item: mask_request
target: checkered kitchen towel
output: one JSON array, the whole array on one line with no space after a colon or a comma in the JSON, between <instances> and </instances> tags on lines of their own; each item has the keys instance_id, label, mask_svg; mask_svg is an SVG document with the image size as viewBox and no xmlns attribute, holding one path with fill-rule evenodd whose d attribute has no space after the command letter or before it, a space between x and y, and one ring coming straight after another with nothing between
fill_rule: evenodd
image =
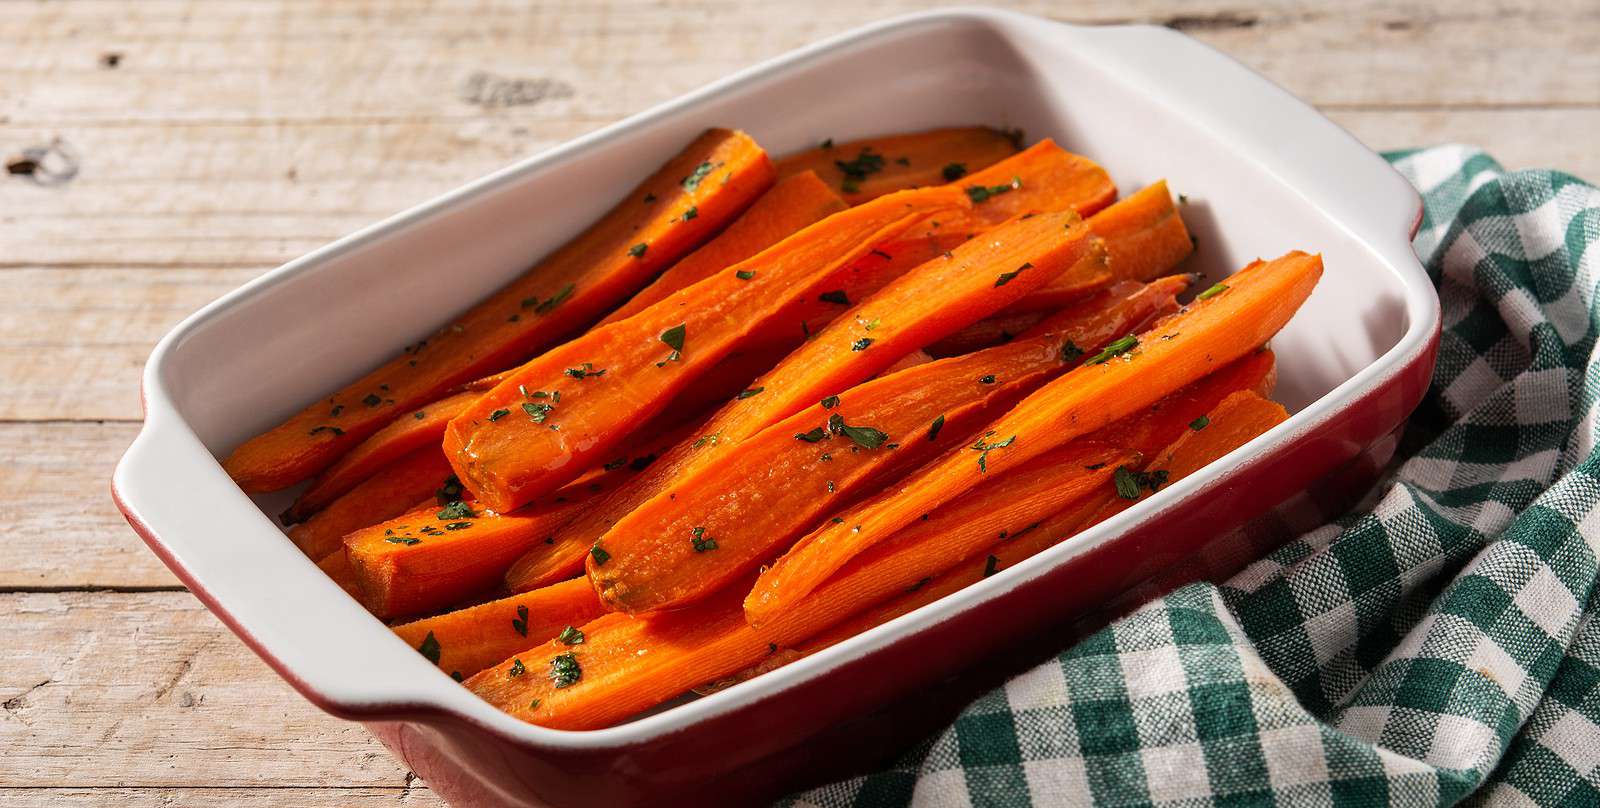
<instances>
[{"instance_id":1,"label":"checkered kitchen towel","mask_svg":"<svg viewBox=\"0 0 1600 808\"><path fill-rule=\"evenodd\" d=\"M791 799L798 806L1318 805L1329 806L1485 804L1600 807L1600 594L1595 588L1600 540L1600 456L1595 450L1600 379L1596 285L1600 277L1600 191L1565 174L1543 171L1507 172L1479 151L1453 146L1387 155L1425 195L1426 215L1415 245L1440 291L1445 327L1433 385L1403 445L1416 446L1363 511L1304 535L1221 585L1193 584L1151 603L974 703L943 733L912 750L891 770L830 785Z\"/></svg>"}]
</instances>

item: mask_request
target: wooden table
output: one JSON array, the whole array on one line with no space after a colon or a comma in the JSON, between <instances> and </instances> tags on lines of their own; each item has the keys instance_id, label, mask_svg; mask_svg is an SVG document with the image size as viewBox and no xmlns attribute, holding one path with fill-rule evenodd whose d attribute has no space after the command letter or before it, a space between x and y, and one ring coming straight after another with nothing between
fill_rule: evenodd
<instances>
[{"instance_id":1,"label":"wooden table","mask_svg":"<svg viewBox=\"0 0 1600 808\"><path fill-rule=\"evenodd\" d=\"M0 3L0 155L11 167L0 182L0 423L0 689L0 806L440 804L359 727L327 717L299 698L186 593L125 525L106 493L110 469L139 427L139 370L154 341L184 315L272 266L465 181L769 56L855 25L937 3L828 0L808 5L730 0L566 0L536 4L469 0L239 0ZM1552 166L1600 179L1600 9L1590 0L1456 0L1430 8L1418 3L1249 0L1199 10L1178 0L1014 3L1019 8L1080 23L1150 22L1180 28L1238 57L1312 102L1377 149L1457 140L1482 145L1509 167ZM26 149L54 144L76 156L77 175L58 183L59 153L30 175Z\"/></svg>"}]
</instances>

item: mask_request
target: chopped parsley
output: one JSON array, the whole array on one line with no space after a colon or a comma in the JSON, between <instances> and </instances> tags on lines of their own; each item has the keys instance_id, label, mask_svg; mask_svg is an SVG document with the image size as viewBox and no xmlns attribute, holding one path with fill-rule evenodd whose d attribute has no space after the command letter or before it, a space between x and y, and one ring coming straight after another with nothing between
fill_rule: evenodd
<instances>
[{"instance_id":1,"label":"chopped parsley","mask_svg":"<svg viewBox=\"0 0 1600 808\"><path fill-rule=\"evenodd\" d=\"M488 416L488 420L494 422L499 420L509 414L511 410L505 409L497 409Z\"/></svg>"},{"instance_id":2,"label":"chopped parsley","mask_svg":"<svg viewBox=\"0 0 1600 808\"><path fill-rule=\"evenodd\" d=\"M597 544L591 547L590 553L597 566L603 565L610 560L611 555Z\"/></svg>"},{"instance_id":3,"label":"chopped parsley","mask_svg":"<svg viewBox=\"0 0 1600 808\"><path fill-rule=\"evenodd\" d=\"M811 443L815 443L824 440L827 436L827 431L821 427L817 427L803 433L797 433L793 436L799 440Z\"/></svg>"},{"instance_id":4,"label":"chopped parsley","mask_svg":"<svg viewBox=\"0 0 1600 808\"><path fill-rule=\"evenodd\" d=\"M696 190L702 182L717 166L709 162L702 162L688 175L681 182L682 187L687 191L692 192Z\"/></svg>"},{"instance_id":5,"label":"chopped parsley","mask_svg":"<svg viewBox=\"0 0 1600 808\"><path fill-rule=\"evenodd\" d=\"M418 651L426 658L435 665L439 664L441 656L442 649L440 644L432 631L429 631L418 648Z\"/></svg>"},{"instance_id":6,"label":"chopped parsley","mask_svg":"<svg viewBox=\"0 0 1600 808\"><path fill-rule=\"evenodd\" d=\"M820 400L820 404L825 409L832 409L840 404L840 397L837 395L831 395Z\"/></svg>"},{"instance_id":7,"label":"chopped parsley","mask_svg":"<svg viewBox=\"0 0 1600 808\"><path fill-rule=\"evenodd\" d=\"M658 199L654 193L648 193L644 196L643 201L645 203L653 203Z\"/></svg>"},{"instance_id":8,"label":"chopped parsley","mask_svg":"<svg viewBox=\"0 0 1600 808\"><path fill-rule=\"evenodd\" d=\"M704 527L695 527L692 531L692 545L695 552L700 553L718 549L718 544L715 538L705 536L706 531Z\"/></svg>"},{"instance_id":9,"label":"chopped parsley","mask_svg":"<svg viewBox=\"0 0 1600 808\"><path fill-rule=\"evenodd\" d=\"M859 191L859 183L867 178L871 174L882 171L885 161L883 156L872 151L870 147L863 147L854 159L847 161L835 160L835 166L846 176L841 186L847 193L853 193Z\"/></svg>"},{"instance_id":10,"label":"chopped parsley","mask_svg":"<svg viewBox=\"0 0 1600 808\"><path fill-rule=\"evenodd\" d=\"M851 344L851 350L857 352L866 350L873 342L872 338L861 338Z\"/></svg>"},{"instance_id":11,"label":"chopped parsley","mask_svg":"<svg viewBox=\"0 0 1600 808\"><path fill-rule=\"evenodd\" d=\"M980 473L987 473L986 461L988 453L993 450L1005 448L1013 444L1017 436L1015 435L998 442L987 442L987 438L995 433L991 431L987 431L970 448L981 453L977 462Z\"/></svg>"},{"instance_id":12,"label":"chopped parsley","mask_svg":"<svg viewBox=\"0 0 1600 808\"><path fill-rule=\"evenodd\" d=\"M831 137L823 140L820 144L819 148L826 150L831 150L834 146L834 141Z\"/></svg>"},{"instance_id":13,"label":"chopped parsley","mask_svg":"<svg viewBox=\"0 0 1600 808\"><path fill-rule=\"evenodd\" d=\"M1009 183L993 186L969 186L965 190L970 199L974 203L981 203L993 197L1022 188L1020 177L1014 177Z\"/></svg>"},{"instance_id":14,"label":"chopped parsley","mask_svg":"<svg viewBox=\"0 0 1600 808\"><path fill-rule=\"evenodd\" d=\"M996 556L991 554L987 557L983 574L985 578L992 576L998 569L998 564L999 560Z\"/></svg>"},{"instance_id":15,"label":"chopped parsley","mask_svg":"<svg viewBox=\"0 0 1600 808\"><path fill-rule=\"evenodd\" d=\"M534 710L538 708L542 702L542 699L538 698L531 699L528 709L530 710Z\"/></svg>"},{"instance_id":16,"label":"chopped parsley","mask_svg":"<svg viewBox=\"0 0 1600 808\"><path fill-rule=\"evenodd\" d=\"M646 253L648 246L646 243L637 243L628 248L628 254L631 256L636 258L641 257Z\"/></svg>"},{"instance_id":17,"label":"chopped parsley","mask_svg":"<svg viewBox=\"0 0 1600 808\"><path fill-rule=\"evenodd\" d=\"M946 418L945 414L940 414L931 424L928 433L928 441L934 441L944 426Z\"/></svg>"},{"instance_id":18,"label":"chopped parsley","mask_svg":"<svg viewBox=\"0 0 1600 808\"><path fill-rule=\"evenodd\" d=\"M553 404L535 401L537 402L525 402L521 405L521 409L536 423L545 423L554 408Z\"/></svg>"},{"instance_id":19,"label":"chopped parsley","mask_svg":"<svg viewBox=\"0 0 1600 808\"><path fill-rule=\"evenodd\" d=\"M657 367L661 367L669 362L681 360L681 352L685 343L686 331L686 323L681 323L664 331L659 336L660 341L672 349L667 359L657 363Z\"/></svg>"},{"instance_id":20,"label":"chopped parsley","mask_svg":"<svg viewBox=\"0 0 1600 808\"><path fill-rule=\"evenodd\" d=\"M757 273L754 271L742 270L738 270L734 273L738 279L747 281L755 278Z\"/></svg>"},{"instance_id":21,"label":"chopped parsley","mask_svg":"<svg viewBox=\"0 0 1600 808\"><path fill-rule=\"evenodd\" d=\"M411 537L389 537L384 540L389 543L407 546L412 546L421 543L421 540Z\"/></svg>"},{"instance_id":22,"label":"chopped parsley","mask_svg":"<svg viewBox=\"0 0 1600 808\"><path fill-rule=\"evenodd\" d=\"M1209 417L1205 415L1202 415L1190 422L1189 426L1191 430L1198 431L1204 429L1209 425L1210 421Z\"/></svg>"},{"instance_id":23,"label":"chopped parsley","mask_svg":"<svg viewBox=\"0 0 1600 808\"><path fill-rule=\"evenodd\" d=\"M453 501L461 499L463 488L458 478L452 475L435 493L436 499L441 506L448 504Z\"/></svg>"},{"instance_id":24,"label":"chopped parsley","mask_svg":"<svg viewBox=\"0 0 1600 808\"><path fill-rule=\"evenodd\" d=\"M370 393L362 399L362 403L368 407L374 407L379 406L382 402L382 398L376 394Z\"/></svg>"},{"instance_id":25,"label":"chopped parsley","mask_svg":"<svg viewBox=\"0 0 1600 808\"><path fill-rule=\"evenodd\" d=\"M580 367L572 368L568 368L563 372L568 376L580 380L590 377L598 377L603 375L608 371L605 369L595 369L592 363L588 362L584 362Z\"/></svg>"},{"instance_id":26,"label":"chopped parsley","mask_svg":"<svg viewBox=\"0 0 1600 808\"><path fill-rule=\"evenodd\" d=\"M1205 300L1216 296L1224 292L1230 288L1227 284L1219 282L1197 295L1195 300Z\"/></svg>"},{"instance_id":27,"label":"chopped parsley","mask_svg":"<svg viewBox=\"0 0 1600 808\"><path fill-rule=\"evenodd\" d=\"M1117 356L1125 354L1139 345L1139 340L1135 335L1129 334L1110 343L1097 355L1084 362L1091 365L1104 363Z\"/></svg>"},{"instance_id":28,"label":"chopped parsley","mask_svg":"<svg viewBox=\"0 0 1600 808\"><path fill-rule=\"evenodd\" d=\"M754 387L752 388L747 388L736 395L736 400L742 400L750 398L760 394L764 389L764 387Z\"/></svg>"},{"instance_id":29,"label":"chopped parsley","mask_svg":"<svg viewBox=\"0 0 1600 808\"><path fill-rule=\"evenodd\" d=\"M695 219L698 215L698 211L696 206L690 206L682 215L682 220L686 222Z\"/></svg>"},{"instance_id":30,"label":"chopped parsley","mask_svg":"<svg viewBox=\"0 0 1600 808\"><path fill-rule=\"evenodd\" d=\"M314 428L307 434L314 435L324 432L330 432L335 437L342 436L345 430L331 426L323 425Z\"/></svg>"},{"instance_id":31,"label":"chopped parsley","mask_svg":"<svg viewBox=\"0 0 1600 808\"><path fill-rule=\"evenodd\" d=\"M513 629L522 637L526 637L528 630L528 623L529 609L524 605L518 605L516 610L518 617L511 621Z\"/></svg>"},{"instance_id":32,"label":"chopped parsley","mask_svg":"<svg viewBox=\"0 0 1600 808\"><path fill-rule=\"evenodd\" d=\"M1061 349L1061 358L1064 363L1069 363L1078 359L1084 355L1084 351L1069 339L1063 345Z\"/></svg>"},{"instance_id":33,"label":"chopped parsley","mask_svg":"<svg viewBox=\"0 0 1600 808\"><path fill-rule=\"evenodd\" d=\"M1151 472L1144 472L1132 470L1126 466L1119 466L1114 473L1114 482L1118 495L1124 499L1135 500L1140 499L1140 488L1147 488L1152 492L1156 491L1167 482L1170 473L1164 469Z\"/></svg>"},{"instance_id":34,"label":"chopped parsley","mask_svg":"<svg viewBox=\"0 0 1600 808\"><path fill-rule=\"evenodd\" d=\"M849 300L847 294L843 289L825 292L819 295L820 301L844 305L849 305Z\"/></svg>"},{"instance_id":35,"label":"chopped parsley","mask_svg":"<svg viewBox=\"0 0 1600 808\"><path fill-rule=\"evenodd\" d=\"M991 374L980 377L978 381L982 384L988 385L996 383L997 378L994 374Z\"/></svg>"},{"instance_id":36,"label":"chopped parsley","mask_svg":"<svg viewBox=\"0 0 1600 808\"><path fill-rule=\"evenodd\" d=\"M1034 267L1030 262L1025 262L1014 271L1000 274L994 283L994 287L999 287L1003 286L1021 274L1022 271Z\"/></svg>"},{"instance_id":37,"label":"chopped parsley","mask_svg":"<svg viewBox=\"0 0 1600 808\"><path fill-rule=\"evenodd\" d=\"M474 518L477 514L464 501L456 500L437 512L437 518L441 521L469 518Z\"/></svg>"},{"instance_id":38,"label":"chopped parsley","mask_svg":"<svg viewBox=\"0 0 1600 808\"><path fill-rule=\"evenodd\" d=\"M953 162L944 166L942 170L942 176L946 182L952 182L968 174L966 164Z\"/></svg>"},{"instance_id":39,"label":"chopped parsley","mask_svg":"<svg viewBox=\"0 0 1600 808\"><path fill-rule=\"evenodd\" d=\"M452 531L467 529L473 526L473 523L469 521L458 521L445 524L445 529Z\"/></svg>"},{"instance_id":40,"label":"chopped parsley","mask_svg":"<svg viewBox=\"0 0 1600 808\"><path fill-rule=\"evenodd\" d=\"M864 426L852 426L845 423L842 416L836 413L829 417L829 432L845 436L858 446L867 449L875 449L882 445L888 438L887 433L872 427Z\"/></svg>"},{"instance_id":41,"label":"chopped parsley","mask_svg":"<svg viewBox=\"0 0 1600 808\"><path fill-rule=\"evenodd\" d=\"M586 638L582 631L573 626L568 625L557 635L556 639L566 645L570 646L584 643Z\"/></svg>"},{"instance_id":42,"label":"chopped parsley","mask_svg":"<svg viewBox=\"0 0 1600 808\"><path fill-rule=\"evenodd\" d=\"M514 658L512 663L507 672L509 678L516 678L526 674L526 668L523 662L518 658Z\"/></svg>"},{"instance_id":43,"label":"chopped parsley","mask_svg":"<svg viewBox=\"0 0 1600 808\"><path fill-rule=\"evenodd\" d=\"M582 679L582 671L575 654L570 651L553 658L550 663L550 676L555 688L560 689L572 686Z\"/></svg>"}]
</instances>

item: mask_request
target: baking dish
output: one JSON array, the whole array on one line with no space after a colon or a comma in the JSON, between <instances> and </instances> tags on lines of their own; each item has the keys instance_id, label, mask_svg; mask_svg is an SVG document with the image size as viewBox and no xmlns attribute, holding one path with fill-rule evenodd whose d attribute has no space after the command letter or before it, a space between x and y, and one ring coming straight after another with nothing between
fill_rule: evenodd
<instances>
[{"instance_id":1,"label":"baking dish","mask_svg":"<svg viewBox=\"0 0 1600 808\"><path fill-rule=\"evenodd\" d=\"M1168 29L1134 26L1082 28L998 10L954 10L896 18L798 50L529 159L275 269L190 316L158 344L145 368L145 426L114 472L113 493L129 522L200 599L302 694L328 712L363 722L442 796L456 805L603 805L746 802L773 796L884 740L872 727L873 709L924 689L1000 648L1100 607L1134 586L1230 571L1267 541L1244 526L1310 490L1359 488L1392 451L1392 435L1426 390L1439 330L1437 297L1408 243L1422 212L1417 194L1386 163L1303 103L1219 53ZM524 724L498 712L442 674L345 595L288 541L271 517L288 501L285 493L251 499L225 475L217 459L239 442L373 366L491 292L608 208L620 193L708 125L742 127L776 155L833 139L963 124L1016 128L1100 160L1126 192L1163 177L1189 200L1183 212L1200 246L1188 268L1218 279L1253 258L1299 248L1322 251L1328 272L1311 300L1274 342L1281 372L1277 397L1295 413L1290 420L1205 469L1066 543L936 603L766 676L603 730L567 733Z\"/></svg>"}]
</instances>

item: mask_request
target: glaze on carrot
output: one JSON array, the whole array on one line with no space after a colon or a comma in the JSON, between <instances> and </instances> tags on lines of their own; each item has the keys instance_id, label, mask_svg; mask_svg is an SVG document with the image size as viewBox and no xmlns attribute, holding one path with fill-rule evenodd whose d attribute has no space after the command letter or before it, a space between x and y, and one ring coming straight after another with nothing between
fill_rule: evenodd
<instances>
[{"instance_id":1,"label":"glaze on carrot","mask_svg":"<svg viewBox=\"0 0 1600 808\"><path fill-rule=\"evenodd\" d=\"M595 543L587 563L589 577L608 608L633 613L682 606L725 584L787 545L794 536L875 486L888 482L917 463L968 440L972 431L1021 397L1082 360L1084 356L1162 310L1184 286L1180 282L1144 287L1118 300L1098 300L1058 319L1058 326L1045 335L887 375L824 399L747 439L683 477L631 513Z\"/></svg>"},{"instance_id":2,"label":"glaze on carrot","mask_svg":"<svg viewBox=\"0 0 1600 808\"><path fill-rule=\"evenodd\" d=\"M326 507L336 499L399 458L424 446L438 446L446 423L480 395L477 391L469 390L451 395L397 418L364 441L315 478L311 484L284 514L285 523L301 521Z\"/></svg>"},{"instance_id":3,"label":"glaze on carrot","mask_svg":"<svg viewBox=\"0 0 1600 808\"><path fill-rule=\"evenodd\" d=\"M679 291L630 318L588 332L519 367L447 426L444 447L463 484L488 507L502 511L513 509L571 480L597 457L605 455L640 421L704 374L789 301L820 291L856 258L928 214L969 206L966 196L946 187L891 194L826 218L741 263Z\"/></svg>"},{"instance_id":4,"label":"glaze on carrot","mask_svg":"<svg viewBox=\"0 0 1600 808\"><path fill-rule=\"evenodd\" d=\"M851 204L859 204L887 193L911 188L949 183L1009 157L1018 150L1016 136L984 127L963 127L871 138L836 144L828 140L821 146L784 157L776 161L779 177L786 177L807 171L813 171Z\"/></svg>"},{"instance_id":5,"label":"glaze on carrot","mask_svg":"<svg viewBox=\"0 0 1600 808\"><path fill-rule=\"evenodd\" d=\"M628 318L682 289L749 258L796 232L846 207L845 202L812 172L807 171L785 177L764 194L720 234L669 268L654 281L599 322L600 326Z\"/></svg>"},{"instance_id":6,"label":"glaze on carrot","mask_svg":"<svg viewBox=\"0 0 1600 808\"><path fill-rule=\"evenodd\" d=\"M574 579L529 592L518 594L393 627L393 632L409 645L422 651L441 669L459 680L504 660L521 650L562 636L561 643L570 647L581 645L585 638L578 628L605 613L588 582L582 579Z\"/></svg>"},{"instance_id":7,"label":"glaze on carrot","mask_svg":"<svg viewBox=\"0 0 1600 808\"><path fill-rule=\"evenodd\" d=\"M434 494L452 478L453 472L442 452L435 445L428 445L414 450L381 469L305 521L290 528L286 534L304 552L313 559L320 559L339 548L342 537L353 531L405 513L417 502Z\"/></svg>"},{"instance_id":8,"label":"glaze on carrot","mask_svg":"<svg viewBox=\"0 0 1600 808\"><path fill-rule=\"evenodd\" d=\"M235 449L223 465L244 490L254 492L278 490L317 474L394 417L440 397L452 387L514 364L594 319L733 220L775 181L775 171L763 150L744 133L713 128L695 140L594 225L470 311L371 373Z\"/></svg>"},{"instance_id":9,"label":"glaze on carrot","mask_svg":"<svg viewBox=\"0 0 1600 808\"><path fill-rule=\"evenodd\" d=\"M1261 346L1287 322L1312 291L1323 270L1320 257L1294 252L1270 262L1257 261L1199 296L1194 304L1146 333L1119 341L1086 364L1040 389L995 422L972 445L939 457L899 484L841 515L846 526L827 523L802 539L761 576L746 602L746 615L757 626L792 606L851 558L928 511L967 490L987 473L1008 468L1121 418Z\"/></svg>"}]
</instances>

